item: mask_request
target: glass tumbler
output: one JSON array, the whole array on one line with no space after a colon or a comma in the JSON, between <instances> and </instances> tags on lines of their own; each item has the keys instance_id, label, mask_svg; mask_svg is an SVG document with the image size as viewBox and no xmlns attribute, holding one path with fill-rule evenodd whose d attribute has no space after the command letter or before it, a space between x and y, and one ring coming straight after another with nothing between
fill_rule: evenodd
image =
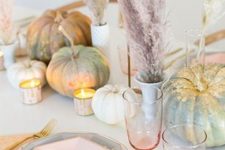
<instances>
[{"instance_id":1,"label":"glass tumbler","mask_svg":"<svg viewBox=\"0 0 225 150\"><path fill-rule=\"evenodd\" d=\"M125 110L125 119L127 131L128 138L131 145L134 149L139 150L151 150L155 149L158 145L160 141L162 124L162 103L163 95L161 90L157 88L155 88L155 92L157 92L157 97L150 97L149 103L145 103L141 94L137 94L135 100L137 101L132 100L135 99L128 94L126 91L123 94Z\"/></svg>"},{"instance_id":2,"label":"glass tumbler","mask_svg":"<svg viewBox=\"0 0 225 150\"><path fill-rule=\"evenodd\" d=\"M207 137L207 135L205 131L199 126L192 124L187 124L185 125L177 125L170 127L166 129L165 130L162 135L163 143L164 150L205 150L205 144Z\"/></svg>"},{"instance_id":3,"label":"glass tumbler","mask_svg":"<svg viewBox=\"0 0 225 150\"><path fill-rule=\"evenodd\" d=\"M135 75L135 74L137 71L136 66L135 68L134 60L132 60L130 53L130 51L128 47L128 41L127 43L126 33L124 29L120 29L118 35L119 33L119 38L117 42L118 42L117 45L118 59L119 57L120 68L123 74L128 75L129 73L128 69L130 66L130 72L131 76Z\"/></svg>"}]
</instances>

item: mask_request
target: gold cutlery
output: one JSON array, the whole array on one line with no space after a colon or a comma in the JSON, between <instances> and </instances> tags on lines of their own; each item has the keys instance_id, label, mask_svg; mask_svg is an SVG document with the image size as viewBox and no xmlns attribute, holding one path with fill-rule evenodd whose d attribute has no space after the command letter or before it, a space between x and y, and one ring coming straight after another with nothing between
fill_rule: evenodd
<instances>
[{"instance_id":1,"label":"gold cutlery","mask_svg":"<svg viewBox=\"0 0 225 150\"><path fill-rule=\"evenodd\" d=\"M52 119L54 120L49 121L45 127L39 132L32 135L22 140L17 142L12 145L11 145L4 150L13 150L25 142L31 139L37 139L42 138L47 136L51 133L54 128L56 124L56 120Z\"/></svg>"}]
</instances>

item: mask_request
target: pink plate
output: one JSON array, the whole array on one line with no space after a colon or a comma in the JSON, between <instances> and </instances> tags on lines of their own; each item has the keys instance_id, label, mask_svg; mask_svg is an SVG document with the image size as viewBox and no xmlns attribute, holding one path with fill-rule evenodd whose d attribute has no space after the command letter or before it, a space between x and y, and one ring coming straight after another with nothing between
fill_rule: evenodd
<instances>
[{"instance_id":1,"label":"pink plate","mask_svg":"<svg viewBox=\"0 0 225 150\"><path fill-rule=\"evenodd\" d=\"M42 138L34 141L22 147L22 150L128 150L124 145L116 141L98 134L94 133L56 133L58 134L47 136L49 137Z\"/></svg>"},{"instance_id":2,"label":"pink plate","mask_svg":"<svg viewBox=\"0 0 225 150\"><path fill-rule=\"evenodd\" d=\"M64 150L62 149L71 150L108 150L99 145L95 143L85 139L78 137L75 138L67 139L65 140L52 143L36 147L36 148L33 149L36 150Z\"/></svg>"}]
</instances>

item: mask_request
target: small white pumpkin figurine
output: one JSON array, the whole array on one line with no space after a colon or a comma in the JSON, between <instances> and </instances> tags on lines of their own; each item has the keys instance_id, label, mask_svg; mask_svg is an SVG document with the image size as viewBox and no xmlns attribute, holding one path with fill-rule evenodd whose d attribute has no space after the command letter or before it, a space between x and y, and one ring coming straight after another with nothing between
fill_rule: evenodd
<instances>
[{"instance_id":1,"label":"small white pumpkin figurine","mask_svg":"<svg viewBox=\"0 0 225 150\"><path fill-rule=\"evenodd\" d=\"M130 101L135 101L136 99L136 93L131 89L125 88L127 87L120 86L114 85L116 86L110 85L105 85L105 86L97 90L97 91L94 97L93 96L92 107L96 117L100 120L108 124L116 124L121 122L124 118L124 104L123 93L126 89L127 90L126 93L129 98Z\"/></svg>"},{"instance_id":2,"label":"small white pumpkin figurine","mask_svg":"<svg viewBox=\"0 0 225 150\"><path fill-rule=\"evenodd\" d=\"M31 79L36 78L40 79L41 81L42 86L44 86L46 84L46 80L45 76L47 67L46 66L43 62L37 61L25 60L27 61L18 62L10 66L8 70L7 71L7 76L9 81L13 87L18 88L19 88L19 85L22 81Z\"/></svg>"}]
</instances>

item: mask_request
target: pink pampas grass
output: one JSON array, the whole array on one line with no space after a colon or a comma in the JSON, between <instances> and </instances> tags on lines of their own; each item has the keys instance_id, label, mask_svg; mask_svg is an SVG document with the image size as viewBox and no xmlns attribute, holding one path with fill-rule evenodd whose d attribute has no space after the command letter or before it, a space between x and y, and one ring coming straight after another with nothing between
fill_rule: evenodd
<instances>
[{"instance_id":1,"label":"pink pampas grass","mask_svg":"<svg viewBox=\"0 0 225 150\"><path fill-rule=\"evenodd\" d=\"M140 81L148 83L154 83L162 81L163 75L163 62L162 64L163 56L163 52L165 45L165 30L166 24L164 16L165 10L165 0L118 0L120 4L122 13L124 17L125 24L125 28L127 32L129 45L132 55L137 65L136 65L139 73L138 78Z\"/></svg>"},{"instance_id":2,"label":"pink pampas grass","mask_svg":"<svg viewBox=\"0 0 225 150\"><path fill-rule=\"evenodd\" d=\"M13 8L12 4L12 0L0 0L0 39L3 43L4 44L12 44L10 43L14 41L13 36L15 36L15 30L13 25L12 16L12 6Z\"/></svg>"},{"instance_id":3,"label":"pink pampas grass","mask_svg":"<svg viewBox=\"0 0 225 150\"><path fill-rule=\"evenodd\" d=\"M110 0L84 0L84 1L92 13L93 15L93 23L98 26L104 25L106 23L103 20L104 16L104 12L109 1Z\"/></svg>"}]
</instances>

